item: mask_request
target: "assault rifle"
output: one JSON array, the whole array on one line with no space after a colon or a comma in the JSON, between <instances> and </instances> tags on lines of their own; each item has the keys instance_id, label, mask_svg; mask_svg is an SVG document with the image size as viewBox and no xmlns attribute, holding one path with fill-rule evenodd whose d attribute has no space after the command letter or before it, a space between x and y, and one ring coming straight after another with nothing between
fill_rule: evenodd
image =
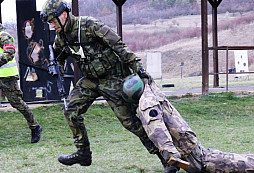
<instances>
[{"instance_id":1,"label":"assault rifle","mask_svg":"<svg viewBox=\"0 0 254 173\"><path fill-rule=\"evenodd\" d=\"M68 110L68 107L66 101L66 93L64 87L64 80L62 75L60 71L60 67L57 62L57 59L55 59L53 50L52 45L49 45L49 50L50 54L49 59L49 64L48 66L49 74L53 76L53 77L57 77L57 85L59 94L61 98L64 102L64 109L67 110Z\"/></svg>"}]
</instances>

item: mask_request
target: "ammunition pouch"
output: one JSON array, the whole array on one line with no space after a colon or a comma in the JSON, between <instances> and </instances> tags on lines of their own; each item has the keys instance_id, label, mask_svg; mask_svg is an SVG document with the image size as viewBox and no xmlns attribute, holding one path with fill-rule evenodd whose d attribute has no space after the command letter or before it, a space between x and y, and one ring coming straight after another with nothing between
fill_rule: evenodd
<instances>
[{"instance_id":1,"label":"ammunition pouch","mask_svg":"<svg viewBox=\"0 0 254 173\"><path fill-rule=\"evenodd\" d=\"M87 57L83 58L84 57L80 58L79 64L84 76L94 78L99 78L104 77L110 75L112 75L113 70L116 76L118 73L120 76L121 72L120 63L118 60L119 57L111 50L112 49L107 48L106 49L98 53L90 54L86 53L85 56Z\"/></svg>"}]
</instances>

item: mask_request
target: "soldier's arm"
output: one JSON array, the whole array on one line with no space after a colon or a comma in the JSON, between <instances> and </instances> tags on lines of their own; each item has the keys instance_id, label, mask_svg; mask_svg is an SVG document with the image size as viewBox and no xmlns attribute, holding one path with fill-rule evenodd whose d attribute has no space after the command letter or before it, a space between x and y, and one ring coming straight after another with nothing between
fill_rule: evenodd
<instances>
[{"instance_id":1,"label":"soldier's arm","mask_svg":"<svg viewBox=\"0 0 254 173\"><path fill-rule=\"evenodd\" d=\"M0 47L3 48L4 52L0 55L0 67L5 64L12 60L14 58L15 54L15 52L14 41L12 36L6 32L1 32L0 37Z\"/></svg>"},{"instance_id":2,"label":"soldier's arm","mask_svg":"<svg viewBox=\"0 0 254 173\"><path fill-rule=\"evenodd\" d=\"M133 71L135 73L142 69L142 65L140 62L140 58L139 58L130 50L126 44L122 41L120 36L108 26L101 22L95 22L93 27L91 28L94 29L94 34L102 40L107 46L111 47L114 51L125 63L129 64L130 67Z\"/></svg>"}]
</instances>

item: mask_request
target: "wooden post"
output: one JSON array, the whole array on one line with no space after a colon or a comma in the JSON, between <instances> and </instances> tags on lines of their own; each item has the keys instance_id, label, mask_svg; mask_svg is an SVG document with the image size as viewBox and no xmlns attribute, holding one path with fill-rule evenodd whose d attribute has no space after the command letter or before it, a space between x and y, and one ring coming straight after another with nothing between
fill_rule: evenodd
<instances>
[{"instance_id":1,"label":"wooden post","mask_svg":"<svg viewBox=\"0 0 254 173\"><path fill-rule=\"evenodd\" d=\"M74 85L76 85L76 84L81 77L82 76L80 71L76 63L75 62L74 60ZM78 0L72 0L72 14L75 16L79 16L79 5Z\"/></svg>"},{"instance_id":2,"label":"wooden post","mask_svg":"<svg viewBox=\"0 0 254 173\"><path fill-rule=\"evenodd\" d=\"M201 20L202 26L201 24L202 34L202 93L203 95L207 95L209 90L209 68L208 51L208 29L207 12L207 0L202 0L201 3Z\"/></svg>"},{"instance_id":3,"label":"wooden post","mask_svg":"<svg viewBox=\"0 0 254 173\"><path fill-rule=\"evenodd\" d=\"M0 23L2 24L2 20L1 9L2 4L1 4L3 1L4 0L0 0Z\"/></svg>"},{"instance_id":4,"label":"wooden post","mask_svg":"<svg viewBox=\"0 0 254 173\"><path fill-rule=\"evenodd\" d=\"M117 14L116 18L117 20L117 32L121 37L123 40L122 29L122 6L117 6L116 8L117 12L116 10Z\"/></svg>"},{"instance_id":5,"label":"wooden post","mask_svg":"<svg viewBox=\"0 0 254 173\"><path fill-rule=\"evenodd\" d=\"M116 13L117 27L117 32L121 37L123 41L122 28L122 8L123 4L127 1L125 0L113 0L113 1L116 5L116 9L117 15Z\"/></svg>"},{"instance_id":6,"label":"wooden post","mask_svg":"<svg viewBox=\"0 0 254 173\"><path fill-rule=\"evenodd\" d=\"M2 25L2 19L1 10L1 5L2 7L1 3L4 1L2 0L0 0L0 22ZM2 90L0 88L0 102L3 97Z\"/></svg>"},{"instance_id":7,"label":"wooden post","mask_svg":"<svg viewBox=\"0 0 254 173\"><path fill-rule=\"evenodd\" d=\"M217 0L214 0L214 5L212 5L212 25L213 41L213 48L214 46L213 55L213 70L215 74L214 75L213 87L218 87L219 85L219 76L218 72L219 74L218 59L218 48L217 50L218 44L218 35L217 31L218 33L217 26L217 4L218 4Z\"/></svg>"}]
</instances>

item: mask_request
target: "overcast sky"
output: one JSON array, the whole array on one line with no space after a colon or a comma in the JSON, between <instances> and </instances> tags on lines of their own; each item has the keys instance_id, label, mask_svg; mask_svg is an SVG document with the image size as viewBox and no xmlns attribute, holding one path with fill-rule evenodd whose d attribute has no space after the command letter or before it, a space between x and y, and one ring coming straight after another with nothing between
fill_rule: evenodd
<instances>
[{"instance_id":1,"label":"overcast sky","mask_svg":"<svg viewBox=\"0 0 254 173\"><path fill-rule=\"evenodd\" d=\"M3 23L10 21L12 21L16 22L16 0L4 0L1 5L2 15L2 19ZM46 0L36 0L37 10L41 11L42 6ZM67 2L71 2L71 0L66 0Z\"/></svg>"}]
</instances>

